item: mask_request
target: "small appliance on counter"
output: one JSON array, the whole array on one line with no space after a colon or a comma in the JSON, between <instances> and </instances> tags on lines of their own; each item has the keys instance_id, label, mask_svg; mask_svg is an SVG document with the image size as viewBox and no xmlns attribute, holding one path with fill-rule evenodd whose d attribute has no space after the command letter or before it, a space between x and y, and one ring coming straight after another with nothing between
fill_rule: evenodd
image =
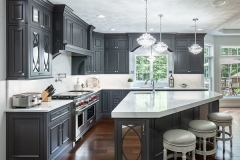
<instances>
[{"instance_id":1,"label":"small appliance on counter","mask_svg":"<svg viewBox=\"0 0 240 160\"><path fill-rule=\"evenodd\" d=\"M41 94L42 93L29 92L25 93L20 93L22 94L13 95L12 101L13 99L12 108L30 108L36 105L40 105L42 101Z\"/></svg>"},{"instance_id":2,"label":"small appliance on counter","mask_svg":"<svg viewBox=\"0 0 240 160\"><path fill-rule=\"evenodd\" d=\"M52 98L51 97L55 92L56 88L55 90L52 84L46 88L42 93L41 95L43 103L44 102L50 102Z\"/></svg>"}]
</instances>

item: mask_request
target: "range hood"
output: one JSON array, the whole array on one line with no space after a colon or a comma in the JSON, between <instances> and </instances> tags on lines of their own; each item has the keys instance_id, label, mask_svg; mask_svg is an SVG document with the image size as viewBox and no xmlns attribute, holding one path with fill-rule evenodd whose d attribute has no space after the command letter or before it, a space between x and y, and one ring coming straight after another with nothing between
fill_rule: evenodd
<instances>
[{"instance_id":1,"label":"range hood","mask_svg":"<svg viewBox=\"0 0 240 160\"><path fill-rule=\"evenodd\" d=\"M93 54L93 52L89 50L75 46L70 44L66 44L64 47L64 50L59 50L59 52L54 54L53 57L53 59L59 55L63 53L68 53L70 52L72 56L87 56L85 57L90 56L94 55Z\"/></svg>"}]
</instances>

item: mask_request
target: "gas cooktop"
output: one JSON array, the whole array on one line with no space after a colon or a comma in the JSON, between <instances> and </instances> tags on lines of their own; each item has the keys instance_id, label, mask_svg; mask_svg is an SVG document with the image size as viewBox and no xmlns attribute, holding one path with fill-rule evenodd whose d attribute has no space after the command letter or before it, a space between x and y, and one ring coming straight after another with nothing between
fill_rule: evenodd
<instances>
[{"instance_id":1,"label":"gas cooktop","mask_svg":"<svg viewBox=\"0 0 240 160\"><path fill-rule=\"evenodd\" d=\"M88 95L89 94L90 94L94 91L84 90L74 90L70 91L58 94L52 96L52 99L74 99L83 97Z\"/></svg>"}]
</instances>

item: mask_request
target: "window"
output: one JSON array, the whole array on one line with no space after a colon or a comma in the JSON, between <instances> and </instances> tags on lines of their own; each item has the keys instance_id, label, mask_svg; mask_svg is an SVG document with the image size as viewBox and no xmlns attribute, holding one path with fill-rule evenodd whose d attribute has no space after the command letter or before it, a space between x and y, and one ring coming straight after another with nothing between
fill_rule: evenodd
<instances>
[{"instance_id":1,"label":"window","mask_svg":"<svg viewBox=\"0 0 240 160\"><path fill-rule=\"evenodd\" d=\"M221 55L224 56L235 56L240 55L240 48L238 47L225 47L221 48Z\"/></svg>"},{"instance_id":2,"label":"window","mask_svg":"<svg viewBox=\"0 0 240 160\"><path fill-rule=\"evenodd\" d=\"M136 76L136 81L145 81L151 78L151 76L153 76L153 79L159 81L167 81L168 71L168 57L167 55L163 55L161 56L154 56L155 58L156 59L152 62L148 61L148 59L146 59L150 56L136 56L135 60L136 68L135 67L136 72L134 73L136 73L135 78ZM153 75L151 75L152 73Z\"/></svg>"},{"instance_id":3,"label":"window","mask_svg":"<svg viewBox=\"0 0 240 160\"><path fill-rule=\"evenodd\" d=\"M212 45L206 44L204 46L204 86L210 90L212 90L212 82L213 66L213 56Z\"/></svg>"}]
</instances>

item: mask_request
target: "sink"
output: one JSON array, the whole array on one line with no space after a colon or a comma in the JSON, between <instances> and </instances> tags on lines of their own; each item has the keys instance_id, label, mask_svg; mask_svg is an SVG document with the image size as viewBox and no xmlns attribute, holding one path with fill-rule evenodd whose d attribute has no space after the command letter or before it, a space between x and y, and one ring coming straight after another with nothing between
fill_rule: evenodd
<instances>
[{"instance_id":1,"label":"sink","mask_svg":"<svg viewBox=\"0 0 240 160\"><path fill-rule=\"evenodd\" d=\"M150 86L142 86L139 88L148 88L152 89L152 87ZM157 87L156 85L155 89L161 88L165 88L163 87Z\"/></svg>"},{"instance_id":2,"label":"sink","mask_svg":"<svg viewBox=\"0 0 240 160\"><path fill-rule=\"evenodd\" d=\"M152 94L152 92L147 92L141 91L143 92L135 92L132 94Z\"/></svg>"}]
</instances>

